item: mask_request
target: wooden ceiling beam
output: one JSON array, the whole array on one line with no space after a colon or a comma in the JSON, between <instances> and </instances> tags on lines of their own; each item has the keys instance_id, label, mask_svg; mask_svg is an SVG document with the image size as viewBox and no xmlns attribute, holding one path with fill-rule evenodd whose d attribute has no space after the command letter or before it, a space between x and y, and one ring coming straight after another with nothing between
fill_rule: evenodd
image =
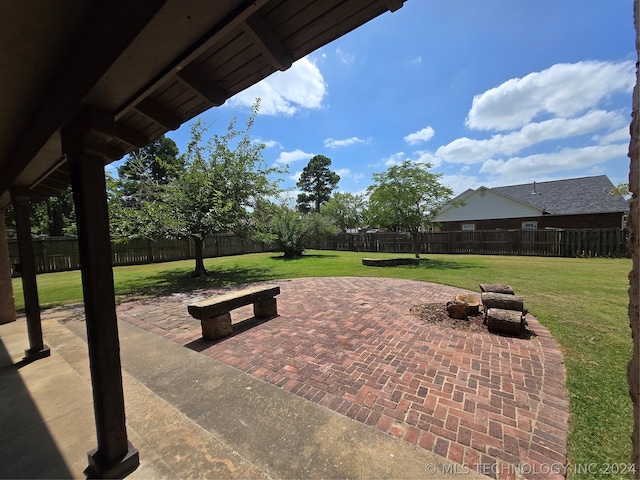
<instances>
[{"instance_id":1,"label":"wooden ceiling beam","mask_svg":"<svg viewBox=\"0 0 640 480\"><path fill-rule=\"evenodd\" d=\"M70 173L63 175L59 175L47 177L40 185L45 185L56 188L58 190L66 188L69 184Z\"/></svg>"},{"instance_id":2,"label":"wooden ceiling beam","mask_svg":"<svg viewBox=\"0 0 640 480\"><path fill-rule=\"evenodd\" d=\"M160 87L175 77L181 70L185 69L202 54L215 44L222 37L241 25L247 18L253 14L263 6L269 2L269 0L245 0L217 25L202 36L200 40L194 43L194 45L178 58L161 73L131 98L116 114L116 122L127 114L133 109L137 109L137 105L151 95Z\"/></svg>"},{"instance_id":3,"label":"wooden ceiling beam","mask_svg":"<svg viewBox=\"0 0 640 480\"><path fill-rule=\"evenodd\" d=\"M179 117L156 102L149 99L146 99L135 106L135 108L139 113L168 130L177 130L183 121Z\"/></svg>"},{"instance_id":4,"label":"wooden ceiling beam","mask_svg":"<svg viewBox=\"0 0 640 480\"><path fill-rule=\"evenodd\" d=\"M390 12L394 12L401 8L406 0L387 0L384 2Z\"/></svg>"},{"instance_id":5,"label":"wooden ceiling beam","mask_svg":"<svg viewBox=\"0 0 640 480\"><path fill-rule=\"evenodd\" d=\"M111 161L121 159L127 152L120 149L115 146L100 140L88 138L82 142L83 153L99 157L104 157L108 163Z\"/></svg>"},{"instance_id":6,"label":"wooden ceiling beam","mask_svg":"<svg viewBox=\"0 0 640 480\"><path fill-rule=\"evenodd\" d=\"M258 47L269 57L272 64L282 71L287 70L293 64L293 56L291 51L286 47L261 16L256 14L246 20L245 25L246 25L245 32Z\"/></svg>"},{"instance_id":7,"label":"wooden ceiling beam","mask_svg":"<svg viewBox=\"0 0 640 480\"><path fill-rule=\"evenodd\" d=\"M114 137L131 146L135 148L142 148L150 143L150 139L146 136L141 134L135 130L123 124L115 123L114 130Z\"/></svg>"},{"instance_id":8,"label":"wooden ceiling beam","mask_svg":"<svg viewBox=\"0 0 640 480\"><path fill-rule=\"evenodd\" d=\"M55 175L58 175L58 172L61 171L66 174L67 172L66 170L62 170L65 165L66 167L66 157L62 156L48 171L34 182L31 186L32 189L36 187L43 182L48 178Z\"/></svg>"},{"instance_id":9,"label":"wooden ceiling beam","mask_svg":"<svg viewBox=\"0 0 640 480\"><path fill-rule=\"evenodd\" d=\"M178 78L184 85L193 90L199 95L214 106L222 106L229 96L227 92L209 79L200 71L194 67L187 67L179 72L177 76Z\"/></svg>"},{"instance_id":10,"label":"wooden ceiling beam","mask_svg":"<svg viewBox=\"0 0 640 480\"><path fill-rule=\"evenodd\" d=\"M39 100L37 110L33 111L5 158L0 159L2 174L0 181L0 192L6 191L55 132L81 105L81 100L130 44L149 21L160 10L167 0L152 0L141 2L132 2L128 0L113 0L108 2L96 2L82 30L72 44L76 47L70 48L67 57L60 62L56 73L52 78L48 88Z\"/></svg>"}]
</instances>

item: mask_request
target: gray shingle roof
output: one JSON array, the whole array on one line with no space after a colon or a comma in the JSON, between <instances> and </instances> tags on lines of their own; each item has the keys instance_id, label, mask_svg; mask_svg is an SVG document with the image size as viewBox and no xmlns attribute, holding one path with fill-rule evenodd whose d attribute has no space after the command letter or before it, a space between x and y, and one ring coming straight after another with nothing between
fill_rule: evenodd
<instances>
[{"instance_id":1,"label":"gray shingle roof","mask_svg":"<svg viewBox=\"0 0 640 480\"><path fill-rule=\"evenodd\" d=\"M546 214L559 215L619 212L628 211L629 207L628 202L619 196L614 196L609 193L613 185L606 175L586 177L546 182L535 183L535 194L531 194L534 189L534 183L491 188L492 191L544 210Z\"/></svg>"}]
</instances>

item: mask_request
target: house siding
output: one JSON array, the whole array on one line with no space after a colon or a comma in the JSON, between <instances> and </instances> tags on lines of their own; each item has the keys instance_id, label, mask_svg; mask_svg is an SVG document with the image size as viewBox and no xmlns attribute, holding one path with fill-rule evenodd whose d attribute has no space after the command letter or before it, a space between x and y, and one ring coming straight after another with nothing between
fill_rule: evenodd
<instances>
[{"instance_id":1,"label":"house siding","mask_svg":"<svg viewBox=\"0 0 640 480\"><path fill-rule=\"evenodd\" d=\"M621 228L622 224L623 214L619 213L586 214L578 215L551 215L524 217L501 219L477 220L471 220L444 222L440 222L439 226L441 231L462 231L462 224L475 224L475 230L520 229L523 222L537 222L538 229L555 228L575 229L602 228Z\"/></svg>"},{"instance_id":2,"label":"house siding","mask_svg":"<svg viewBox=\"0 0 640 480\"><path fill-rule=\"evenodd\" d=\"M480 189L465 199L465 205L460 207L450 208L442 212L438 217L438 222L463 221L470 224L470 221L481 220L487 218L487 212L491 212L492 219L507 219L533 216L542 214L542 210L508 198L497 194L488 189Z\"/></svg>"}]
</instances>

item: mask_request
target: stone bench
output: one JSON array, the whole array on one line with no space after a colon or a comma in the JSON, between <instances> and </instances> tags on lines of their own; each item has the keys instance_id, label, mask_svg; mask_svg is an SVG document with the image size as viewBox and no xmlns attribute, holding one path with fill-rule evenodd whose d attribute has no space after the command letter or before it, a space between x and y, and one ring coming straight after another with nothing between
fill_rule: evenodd
<instances>
[{"instance_id":1,"label":"stone bench","mask_svg":"<svg viewBox=\"0 0 640 480\"><path fill-rule=\"evenodd\" d=\"M403 257L401 258L385 258L383 259L365 258L362 259L362 265L369 266L375 266L379 267L388 266L411 265L420 265L420 258L413 258Z\"/></svg>"},{"instance_id":2,"label":"stone bench","mask_svg":"<svg viewBox=\"0 0 640 480\"><path fill-rule=\"evenodd\" d=\"M201 321L202 337L209 340L215 340L230 335L232 331L231 317L230 312L245 305L253 304L254 315L258 318L269 318L277 315L277 305L275 296L280 294L280 286L273 287L250 287L220 295L211 298L188 306L188 311L191 316Z\"/></svg>"}]
</instances>

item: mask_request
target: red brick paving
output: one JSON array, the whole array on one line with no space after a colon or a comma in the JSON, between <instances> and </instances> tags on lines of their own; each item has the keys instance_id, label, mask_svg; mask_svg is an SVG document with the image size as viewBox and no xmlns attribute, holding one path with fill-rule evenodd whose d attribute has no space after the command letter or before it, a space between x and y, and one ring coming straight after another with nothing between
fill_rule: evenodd
<instances>
[{"instance_id":1,"label":"red brick paving","mask_svg":"<svg viewBox=\"0 0 640 480\"><path fill-rule=\"evenodd\" d=\"M118 307L119 318L209 356L311 401L473 469L497 478L513 478L516 470L528 478L554 478L548 474L566 463L566 440L568 413L563 360L557 344L546 329L530 314L527 318L529 328L537 335L529 339L510 338L484 333L469 333L426 324L409 312L412 305L450 301L460 289L426 282L376 278L333 277L296 279L270 283L280 285L282 294L277 297L279 316L216 342L201 339L200 323L187 314L187 305L195 300L222 293L225 289L202 291L123 304ZM232 311L234 324L252 316L252 306Z\"/></svg>"}]
</instances>

